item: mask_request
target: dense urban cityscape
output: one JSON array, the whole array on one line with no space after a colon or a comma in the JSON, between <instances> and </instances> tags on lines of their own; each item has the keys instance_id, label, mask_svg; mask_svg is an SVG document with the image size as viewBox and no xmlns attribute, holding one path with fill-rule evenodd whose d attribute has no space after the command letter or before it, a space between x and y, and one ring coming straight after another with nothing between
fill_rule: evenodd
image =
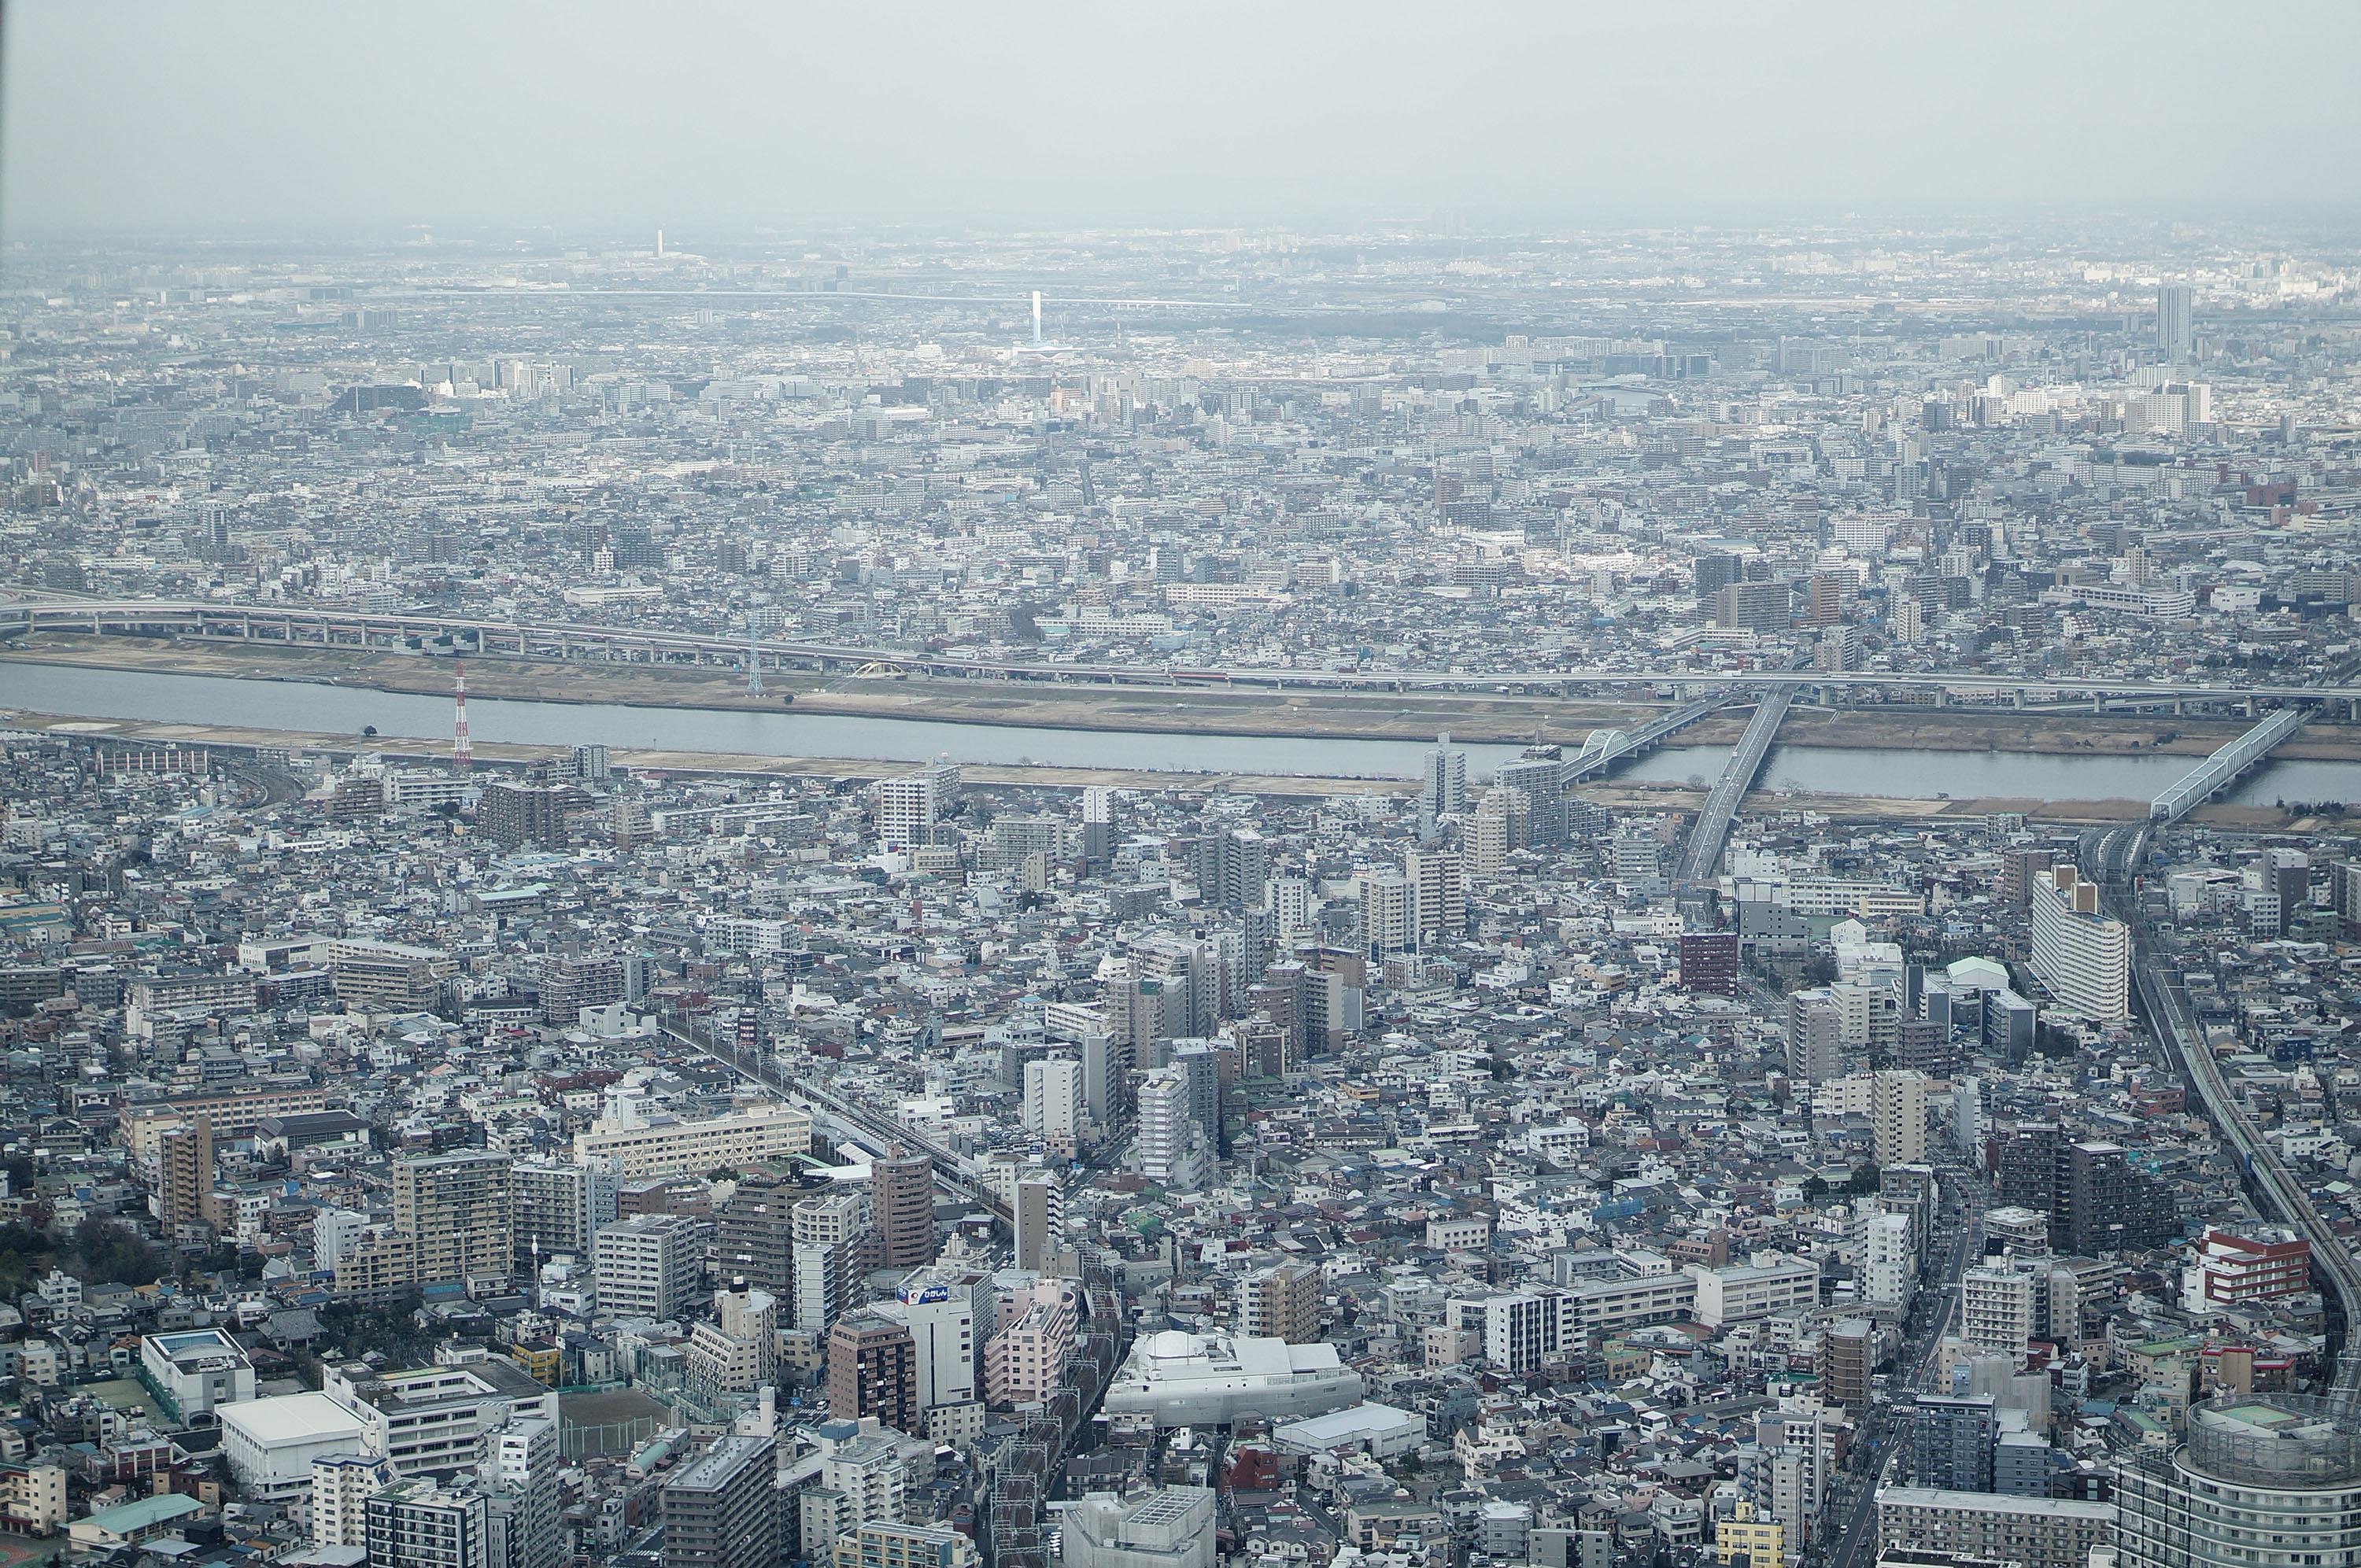
<instances>
[{"instance_id":1,"label":"dense urban cityscape","mask_svg":"<svg viewBox=\"0 0 2361 1568\"><path fill-rule=\"evenodd\" d=\"M414 231L401 244L20 239L6 251L0 348L0 1553L114 1568L2075 1568L2361 1563L2361 244L2324 226L2093 217L1516 231L1408 219L1352 229Z\"/></svg>"}]
</instances>

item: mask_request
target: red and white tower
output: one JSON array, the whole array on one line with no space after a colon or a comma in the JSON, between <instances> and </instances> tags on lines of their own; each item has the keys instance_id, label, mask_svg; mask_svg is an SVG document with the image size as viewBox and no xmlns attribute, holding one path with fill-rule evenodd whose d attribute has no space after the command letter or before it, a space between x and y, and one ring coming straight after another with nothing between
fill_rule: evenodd
<instances>
[{"instance_id":1,"label":"red and white tower","mask_svg":"<svg viewBox=\"0 0 2361 1568\"><path fill-rule=\"evenodd\" d=\"M467 709L464 662L456 663L455 722L452 761L455 771L463 773L469 771L472 762L472 746Z\"/></svg>"}]
</instances>

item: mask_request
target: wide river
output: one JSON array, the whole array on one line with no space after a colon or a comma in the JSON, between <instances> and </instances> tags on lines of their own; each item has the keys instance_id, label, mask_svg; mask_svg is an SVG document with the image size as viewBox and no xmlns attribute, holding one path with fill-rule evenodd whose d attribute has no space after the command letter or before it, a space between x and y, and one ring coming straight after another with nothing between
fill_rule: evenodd
<instances>
[{"instance_id":1,"label":"wide river","mask_svg":"<svg viewBox=\"0 0 2361 1568\"><path fill-rule=\"evenodd\" d=\"M1415 778L1429 743L1378 740L1161 733L950 723L792 712L555 703L478 698L469 703L471 731L478 741L643 747L673 751L919 762L943 757L964 762L1368 778ZM54 715L357 735L368 725L385 736L433 740L450 735L450 698L324 685L0 661L0 707ZM1770 754L1763 782L1768 788L1901 798L1986 797L2062 800L2151 798L2194 764L2191 757L2062 755L1780 746ZM2249 775L2230 798L2249 802L2361 800L2361 763L2279 762ZM1721 746L1668 746L1619 770L1618 778L1659 782L1711 781L1728 753ZM1467 743L1471 773L1480 778L1520 751L1514 745Z\"/></svg>"}]
</instances>

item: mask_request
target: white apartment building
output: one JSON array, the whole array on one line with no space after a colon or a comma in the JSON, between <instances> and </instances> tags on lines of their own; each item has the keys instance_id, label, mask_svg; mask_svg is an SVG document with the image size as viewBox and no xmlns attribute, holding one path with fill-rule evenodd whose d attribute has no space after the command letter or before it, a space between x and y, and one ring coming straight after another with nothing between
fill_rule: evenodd
<instances>
[{"instance_id":1,"label":"white apartment building","mask_svg":"<svg viewBox=\"0 0 2361 1568\"><path fill-rule=\"evenodd\" d=\"M1686 1270L1696 1285L1696 1320L1709 1328L1811 1309L1818 1303L1820 1266L1813 1260L1764 1254L1750 1264L1714 1269L1692 1264Z\"/></svg>"},{"instance_id":2,"label":"white apartment building","mask_svg":"<svg viewBox=\"0 0 2361 1568\"><path fill-rule=\"evenodd\" d=\"M696 1223L683 1215L641 1213L601 1229L593 1241L593 1271L599 1310L608 1317L668 1319L688 1307L697 1290L701 1266Z\"/></svg>"},{"instance_id":3,"label":"white apartment building","mask_svg":"<svg viewBox=\"0 0 2361 1568\"><path fill-rule=\"evenodd\" d=\"M1904 1070L1881 1070L1872 1075L1870 1113L1872 1120L1873 1158L1880 1167L1923 1164L1927 1157L1928 1111L1935 1081L1921 1072Z\"/></svg>"},{"instance_id":4,"label":"white apartment building","mask_svg":"<svg viewBox=\"0 0 2361 1568\"><path fill-rule=\"evenodd\" d=\"M1871 1215L1862 1230L1862 1298L1867 1303L1906 1307L1916 1294L1917 1276L1917 1259L1912 1223L1906 1213L1883 1212Z\"/></svg>"},{"instance_id":5,"label":"white apartment building","mask_svg":"<svg viewBox=\"0 0 2361 1568\"><path fill-rule=\"evenodd\" d=\"M1071 1150L1079 1139L1083 1105L1082 1064L1074 1059L1059 1058L1028 1061L1024 1066L1024 1090L1020 1116L1023 1128L1049 1144Z\"/></svg>"},{"instance_id":6,"label":"white apartment building","mask_svg":"<svg viewBox=\"0 0 2361 1568\"><path fill-rule=\"evenodd\" d=\"M1961 1338L1974 1347L2018 1353L2038 1331L2043 1281L2034 1274L2005 1266L1985 1266L1968 1269L1963 1277Z\"/></svg>"},{"instance_id":7,"label":"white apartment building","mask_svg":"<svg viewBox=\"0 0 2361 1568\"><path fill-rule=\"evenodd\" d=\"M907 852L931 840L933 825L943 817L957 795L961 774L956 765L942 763L877 782L874 787L874 819L881 850Z\"/></svg>"},{"instance_id":8,"label":"white apartment building","mask_svg":"<svg viewBox=\"0 0 2361 1568\"><path fill-rule=\"evenodd\" d=\"M1190 1085L1184 1073L1176 1067L1154 1069L1141 1083L1137 1096L1137 1150L1141 1172L1151 1181L1174 1191L1191 1191L1204 1182L1208 1160L1202 1128L1191 1112Z\"/></svg>"},{"instance_id":9,"label":"white apartment building","mask_svg":"<svg viewBox=\"0 0 2361 1568\"><path fill-rule=\"evenodd\" d=\"M2032 890L2032 943L2029 965L2062 1006L2103 1022L2127 1018L2132 938L2126 925L2099 913L2099 884L2081 880L2073 866L2058 866Z\"/></svg>"},{"instance_id":10,"label":"white apartment building","mask_svg":"<svg viewBox=\"0 0 2361 1568\"><path fill-rule=\"evenodd\" d=\"M810 1116L799 1108L782 1104L755 1106L728 1116L695 1122L656 1116L625 1124L605 1120L575 1136L575 1157L577 1164L610 1160L624 1177L657 1176L757 1164L808 1153L810 1146Z\"/></svg>"}]
</instances>

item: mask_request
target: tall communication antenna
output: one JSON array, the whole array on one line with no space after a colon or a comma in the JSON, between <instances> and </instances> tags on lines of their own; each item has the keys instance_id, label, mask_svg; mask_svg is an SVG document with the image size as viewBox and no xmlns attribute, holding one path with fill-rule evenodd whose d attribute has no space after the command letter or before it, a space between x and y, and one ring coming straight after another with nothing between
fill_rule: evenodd
<instances>
[{"instance_id":1,"label":"tall communication antenna","mask_svg":"<svg viewBox=\"0 0 2361 1568\"><path fill-rule=\"evenodd\" d=\"M754 622L750 619L748 625L747 682L746 688L749 695L763 695L763 685L758 634Z\"/></svg>"},{"instance_id":2,"label":"tall communication antenna","mask_svg":"<svg viewBox=\"0 0 2361 1568\"><path fill-rule=\"evenodd\" d=\"M452 763L456 772L465 773L470 770L472 762L472 745L467 709L464 662L455 663L455 722Z\"/></svg>"}]
</instances>

